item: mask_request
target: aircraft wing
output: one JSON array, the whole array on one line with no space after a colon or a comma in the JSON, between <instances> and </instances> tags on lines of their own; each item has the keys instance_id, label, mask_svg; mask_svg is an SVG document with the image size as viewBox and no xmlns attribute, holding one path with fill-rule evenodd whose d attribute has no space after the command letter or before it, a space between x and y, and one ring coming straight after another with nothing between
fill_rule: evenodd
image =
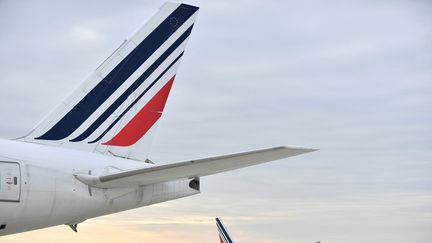
<instances>
[{"instance_id":1,"label":"aircraft wing","mask_svg":"<svg viewBox=\"0 0 432 243\"><path fill-rule=\"evenodd\" d=\"M191 178L205 176L232 170L280 159L298 155L316 150L312 149L283 147L274 147L276 148L265 149L208 158L188 161L133 170L100 176L84 174L75 174L74 176L80 181L90 186L100 188L117 188L143 185L147 185L179 179Z\"/></svg>"}]
</instances>

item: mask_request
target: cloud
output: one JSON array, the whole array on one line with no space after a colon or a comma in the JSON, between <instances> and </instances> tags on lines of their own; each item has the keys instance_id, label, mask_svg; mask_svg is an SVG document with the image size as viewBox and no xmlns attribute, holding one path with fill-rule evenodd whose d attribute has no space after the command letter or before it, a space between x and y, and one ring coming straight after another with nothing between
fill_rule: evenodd
<instances>
[{"instance_id":1,"label":"cloud","mask_svg":"<svg viewBox=\"0 0 432 243\"><path fill-rule=\"evenodd\" d=\"M308 1L224 1L214 2L194 1L201 9L156 137L151 158L154 162L165 163L278 145L314 147L322 149L312 154L204 178L202 194L196 196L87 221L80 226L81 232L75 235L64 226L7 237L10 242L27 242L30 238L36 242L58 241L79 242L112 242L120 240L163 242L207 242L217 240L212 217L221 216L239 242L384 242L428 242L431 237L431 184L432 105L431 4L426 1L328 1L324 2ZM27 3L0 0L0 113L0 134L4 137L19 136L28 130L107 56L135 29L153 14L162 2L156 1L133 1L127 3L111 1L74 2L42 1Z\"/></svg>"},{"instance_id":2,"label":"cloud","mask_svg":"<svg viewBox=\"0 0 432 243\"><path fill-rule=\"evenodd\" d=\"M71 29L70 33L70 37L74 39L77 43L83 43L87 45L90 43L90 46L96 45L102 39L102 35L97 31L93 29L86 26L76 26Z\"/></svg>"}]
</instances>

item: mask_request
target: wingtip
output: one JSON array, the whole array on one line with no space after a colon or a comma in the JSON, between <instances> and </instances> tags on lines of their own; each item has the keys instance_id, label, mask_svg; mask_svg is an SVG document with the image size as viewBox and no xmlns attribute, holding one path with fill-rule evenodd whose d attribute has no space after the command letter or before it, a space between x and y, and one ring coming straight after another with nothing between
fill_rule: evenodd
<instances>
[{"instance_id":1,"label":"wingtip","mask_svg":"<svg viewBox=\"0 0 432 243\"><path fill-rule=\"evenodd\" d=\"M277 150L280 149L292 151L296 151L299 154L301 154L313 152L317 151L320 149L311 148L297 147L281 146L279 147L278 147L273 148Z\"/></svg>"},{"instance_id":2,"label":"wingtip","mask_svg":"<svg viewBox=\"0 0 432 243\"><path fill-rule=\"evenodd\" d=\"M308 153L309 152L313 152L318 151L321 149L310 148L306 148L304 150Z\"/></svg>"}]
</instances>

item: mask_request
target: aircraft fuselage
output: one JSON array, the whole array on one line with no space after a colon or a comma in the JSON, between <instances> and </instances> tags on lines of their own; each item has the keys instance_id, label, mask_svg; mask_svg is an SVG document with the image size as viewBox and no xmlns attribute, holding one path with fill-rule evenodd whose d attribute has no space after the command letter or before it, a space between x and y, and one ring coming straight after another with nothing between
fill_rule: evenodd
<instances>
[{"instance_id":1,"label":"aircraft fuselage","mask_svg":"<svg viewBox=\"0 0 432 243\"><path fill-rule=\"evenodd\" d=\"M0 227L1 225L0 236L63 224L71 225L82 222L87 219L143 206L192 195L199 193L199 191L189 188L189 180L182 180L160 183L152 185L124 188L101 189L93 187L91 188L77 180L73 175L79 173L104 174L126 170L153 166L146 163L103 155L28 143L6 140L0 140L0 164L2 168L0 178Z\"/></svg>"}]
</instances>

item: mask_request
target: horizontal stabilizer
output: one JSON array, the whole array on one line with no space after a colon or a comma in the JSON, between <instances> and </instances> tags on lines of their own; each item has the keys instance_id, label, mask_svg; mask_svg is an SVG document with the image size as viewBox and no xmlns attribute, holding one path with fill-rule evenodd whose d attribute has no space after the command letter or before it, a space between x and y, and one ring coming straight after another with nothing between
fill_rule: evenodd
<instances>
[{"instance_id":1,"label":"horizontal stabilizer","mask_svg":"<svg viewBox=\"0 0 432 243\"><path fill-rule=\"evenodd\" d=\"M111 174L99 176L98 175L76 174L74 176L83 183L93 187L104 188L116 188L146 185L180 179L199 177L237 169L267 162L277 160L310 152L315 151L314 149L279 147L253 151L228 155L214 157L177 163L127 171Z\"/></svg>"}]
</instances>

